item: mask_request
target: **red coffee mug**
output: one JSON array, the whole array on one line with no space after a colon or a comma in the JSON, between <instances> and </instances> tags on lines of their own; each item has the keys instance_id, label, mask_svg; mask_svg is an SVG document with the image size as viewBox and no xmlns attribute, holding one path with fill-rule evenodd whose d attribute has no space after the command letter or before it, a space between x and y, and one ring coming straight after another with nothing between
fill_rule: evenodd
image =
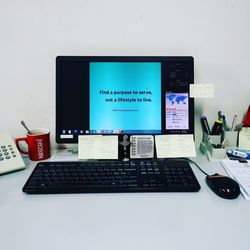
<instances>
[{"instance_id":1,"label":"red coffee mug","mask_svg":"<svg viewBox=\"0 0 250 250\"><path fill-rule=\"evenodd\" d=\"M34 161L38 161L48 159L50 156L50 134L49 130L45 129L33 129L30 134L26 133L27 137L21 138L16 138L16 145L18 149L21 153L29 155L29 158ZM21 149L19 145L19 141L25 141L28 145L28 151L25 151Z\"/></svg>"}]
</instances>

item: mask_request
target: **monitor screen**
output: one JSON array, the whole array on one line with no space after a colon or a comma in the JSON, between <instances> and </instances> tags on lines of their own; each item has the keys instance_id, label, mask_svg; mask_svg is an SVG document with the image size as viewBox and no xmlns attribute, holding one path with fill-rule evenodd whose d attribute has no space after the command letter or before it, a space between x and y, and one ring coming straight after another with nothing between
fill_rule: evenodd
<instances>
[{"instance_id":1,"label":"monitor screen","mask_svg":"<svg viewBox=\"0 0 250 250\"><path fill-rule=\"evenodd\" d=\"M193 83L193 57L89 57L67 56L59 56L56 60L56 141L59 143L77 143L78 139L78 135L95 134L116 134L121 135L156 134L193 133L194 129L194 121L193 100L189 98L189 84Z\"/></svg>"}]
</instances>

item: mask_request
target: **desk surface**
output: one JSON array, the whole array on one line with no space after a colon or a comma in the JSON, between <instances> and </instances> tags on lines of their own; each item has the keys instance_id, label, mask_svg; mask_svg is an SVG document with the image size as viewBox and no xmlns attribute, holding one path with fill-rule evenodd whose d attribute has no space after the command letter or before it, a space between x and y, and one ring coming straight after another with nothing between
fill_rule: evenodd
<instances>
[{"instance_id":1,"label":"desk surface","mask_svg":"<svg viewBox=\"0 0 250 250\"><path fill-rule=\"evenodd\" d=\"M192 168L201 186L201 190L197 193L149 193L81 194L39 195L28 195L20 191L35 165L26 158L27 170L0 176L0 229L1 249L8 250L29 250L72 249L76 250L80 249L137 250L141 249L146 250L152 249L163 250L169 249L174 250L192 250L230 249L250 250L249 228L250 224L250 202L245 200L242 196L235 200L225 200L216 196L207 186L205 182L205 176L192 164ZM224 174L224 170L219 163L210 163L203 157L195 159L205 171L212 174L216 172Z\"/></svg>"}]
</instances>

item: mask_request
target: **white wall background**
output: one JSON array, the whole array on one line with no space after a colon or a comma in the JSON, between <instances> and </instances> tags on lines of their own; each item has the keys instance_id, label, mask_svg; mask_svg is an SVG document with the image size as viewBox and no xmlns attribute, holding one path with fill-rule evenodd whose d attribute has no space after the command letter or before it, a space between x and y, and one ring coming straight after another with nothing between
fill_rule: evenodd
<instances>
[{"instance_id":1,"label":"white wall background","mask_svg":"<svg viewBox=\"0 0 250 250\"><path fill-rule=\"evenodd\" d=\"M9 133L14 137L24 135L24 130L19 123L23 119L31 127L45 127L50 129L52 133L52 141L54 145L55 115L55 56L60 55L191 55L195 58L195 83L213 83L215 87L215 97L211 99L196 99L196 142L198 146L201 136L199 118L202 114L206 114L211 124L216 119L217 111L222 110L230 122L234 113L242 117L250 103L250 0L212 0L208 1L194 0L156 0L152 1L140 0L69 0L42 0L38 1L30 0L0 0L0 119L0 131Z\"/></svg>"}]
</instances>

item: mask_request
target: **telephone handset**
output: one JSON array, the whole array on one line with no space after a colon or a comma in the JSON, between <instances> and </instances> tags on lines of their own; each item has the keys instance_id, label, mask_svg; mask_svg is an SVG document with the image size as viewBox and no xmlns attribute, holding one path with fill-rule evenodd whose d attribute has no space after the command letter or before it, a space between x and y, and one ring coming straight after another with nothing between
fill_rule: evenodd
<instances>
[{"instance_id":1,"label":"telephone handset","mask_svg":"<svg viewBox=\"0 0 250 250\"><path fill-rule=\"evenodd\" d=\"M24 169L25 168L25 164L17 148L13 139L7 134L1 134L0 132L0 174L2 174L15 171L18 170Z\"/></svg>"}]
</instances>

